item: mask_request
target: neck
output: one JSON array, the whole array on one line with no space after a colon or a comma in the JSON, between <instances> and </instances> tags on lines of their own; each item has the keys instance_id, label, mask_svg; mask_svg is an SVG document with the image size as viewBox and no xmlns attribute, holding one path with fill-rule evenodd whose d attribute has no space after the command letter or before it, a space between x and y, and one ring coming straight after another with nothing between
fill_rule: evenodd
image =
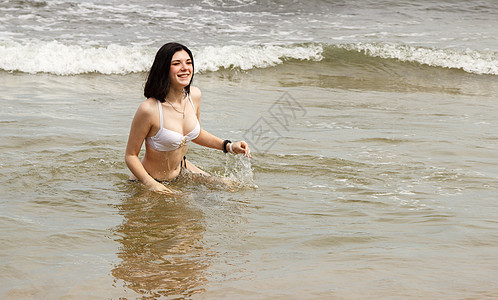
<instances>
[{"instance_id":1,"label":"neck","mask_svg":"<svg viewBox=\"0 0 498 300\"><path fill-rule=\"evenodd\" d=\"M183 88L181 89L176 89L170 88L170 89L167 95L166 94L166 99L171 102L176 102L181 103L181 102L185 96L185 93Z\"/></svg>"}]
</instances>

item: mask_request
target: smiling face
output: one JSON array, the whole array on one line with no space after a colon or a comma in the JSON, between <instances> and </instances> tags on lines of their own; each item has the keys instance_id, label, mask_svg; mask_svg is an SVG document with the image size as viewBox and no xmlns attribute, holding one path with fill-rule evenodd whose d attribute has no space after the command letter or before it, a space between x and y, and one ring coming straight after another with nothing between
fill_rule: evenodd
<instances>
[{"instance_id":1,"label":"smiling face","mask_svg":"<svg viewBox=\"0 0 498 300\"><path fill-rule=\"evenodd\" d=\"M171 61L170 70L170 82L173 87L183 88L189 85L191 81L193 74L193 67L192 60L189 55L185 50L181 50L176 52L173 56Z\"/></svg>"}]
</instances>

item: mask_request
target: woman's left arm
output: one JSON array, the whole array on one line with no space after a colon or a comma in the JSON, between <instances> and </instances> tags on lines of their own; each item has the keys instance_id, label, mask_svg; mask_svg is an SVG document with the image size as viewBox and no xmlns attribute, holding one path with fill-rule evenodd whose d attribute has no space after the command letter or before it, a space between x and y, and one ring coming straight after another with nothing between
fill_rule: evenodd
<instances>
[{"instance_id":1,"label":"woman's left arm","mask_svg":"<svg viewBox=\"0 0 498 300\"><path fill-rule=\"evenodd\" d=\"M229 143L227 144L221 139L206 131L201 129L199 136L192 141L198 144L207 147L224 151L225 152L232 152L235 154L243 154L248 157L251 157L251 153L249 145L244 141L235 142L232 144ZM195 87L191 87L191 96L193 101L196 108L196 114L200 124L200 117L201 93L199 89ZM225 149L222 148L225 147Z\"/></svg>"},{"instance_id":2,"label":"woman's left arm","mask_svg":"<svg viewBox=\"0 0 498 300\"><path fill-rule=\"evenodd\" d=\"M241 141L232 143L226 143L221 139L206 131L202 129L199 135L196 139L192 141L199 145L215 149L221 150L225 152L230 152L236 154L243 154L251 159L251 153L249 145L245 141ZM225 149L222 148L225 147Z\"/></svg>"}]
</instances>

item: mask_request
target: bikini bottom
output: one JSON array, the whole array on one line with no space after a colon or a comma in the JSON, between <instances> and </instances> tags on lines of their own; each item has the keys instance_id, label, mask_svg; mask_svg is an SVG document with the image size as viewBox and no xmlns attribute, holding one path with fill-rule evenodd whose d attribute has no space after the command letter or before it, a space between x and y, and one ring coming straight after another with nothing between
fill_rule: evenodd
<instances>
[{"instance_id":1,"label":"bikini bottom","mask_svg":"<svg viewBox=\"0 0 498 300\"><path fill-rule=\"evenodd\" d=\"M171 179L167 180L159 180L155 178L154 178L157 182L164 183L172 183L178 181L181 176L187 171L188 171L186 164L186 156L184 156L182 161L181 162L181 169L178 175L175 177Z\"/></svg>"},{"instance_id":2,"label":"bikini bottom","mask_svg":"<svg viewBox=\"0 0 498 300\"><path fill-rule=\"evenodd\" d=\"M178 181L181 176L187 171L188 171L186 164L186 156L184 156L181 162L181 169L178 175L174 178L167 180L161 180L154 178L157 182L164 183L170 183ZM136 182L139 180L135 179L129 179L130 182Z\"/></svg>"}]
</instances>

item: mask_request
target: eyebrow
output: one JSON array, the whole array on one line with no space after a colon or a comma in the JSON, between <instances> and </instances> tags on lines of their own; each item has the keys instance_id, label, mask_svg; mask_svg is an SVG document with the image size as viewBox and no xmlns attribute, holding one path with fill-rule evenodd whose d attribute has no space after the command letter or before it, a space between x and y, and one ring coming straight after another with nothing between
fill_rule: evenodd
<instances>
[{"instance_id":1,"label":"eyebrow","mask_svg":"<svg viewBox=\"0 0 498 300\"><path fill-rule=\"evenodd\" d=\"M172 64L174 62L181 62L181 60L179 59L175 60L172 60ZM190 61L193 59L189 58L187 59L186 60L186 61Z\"/></svg>"}]
</instances>

